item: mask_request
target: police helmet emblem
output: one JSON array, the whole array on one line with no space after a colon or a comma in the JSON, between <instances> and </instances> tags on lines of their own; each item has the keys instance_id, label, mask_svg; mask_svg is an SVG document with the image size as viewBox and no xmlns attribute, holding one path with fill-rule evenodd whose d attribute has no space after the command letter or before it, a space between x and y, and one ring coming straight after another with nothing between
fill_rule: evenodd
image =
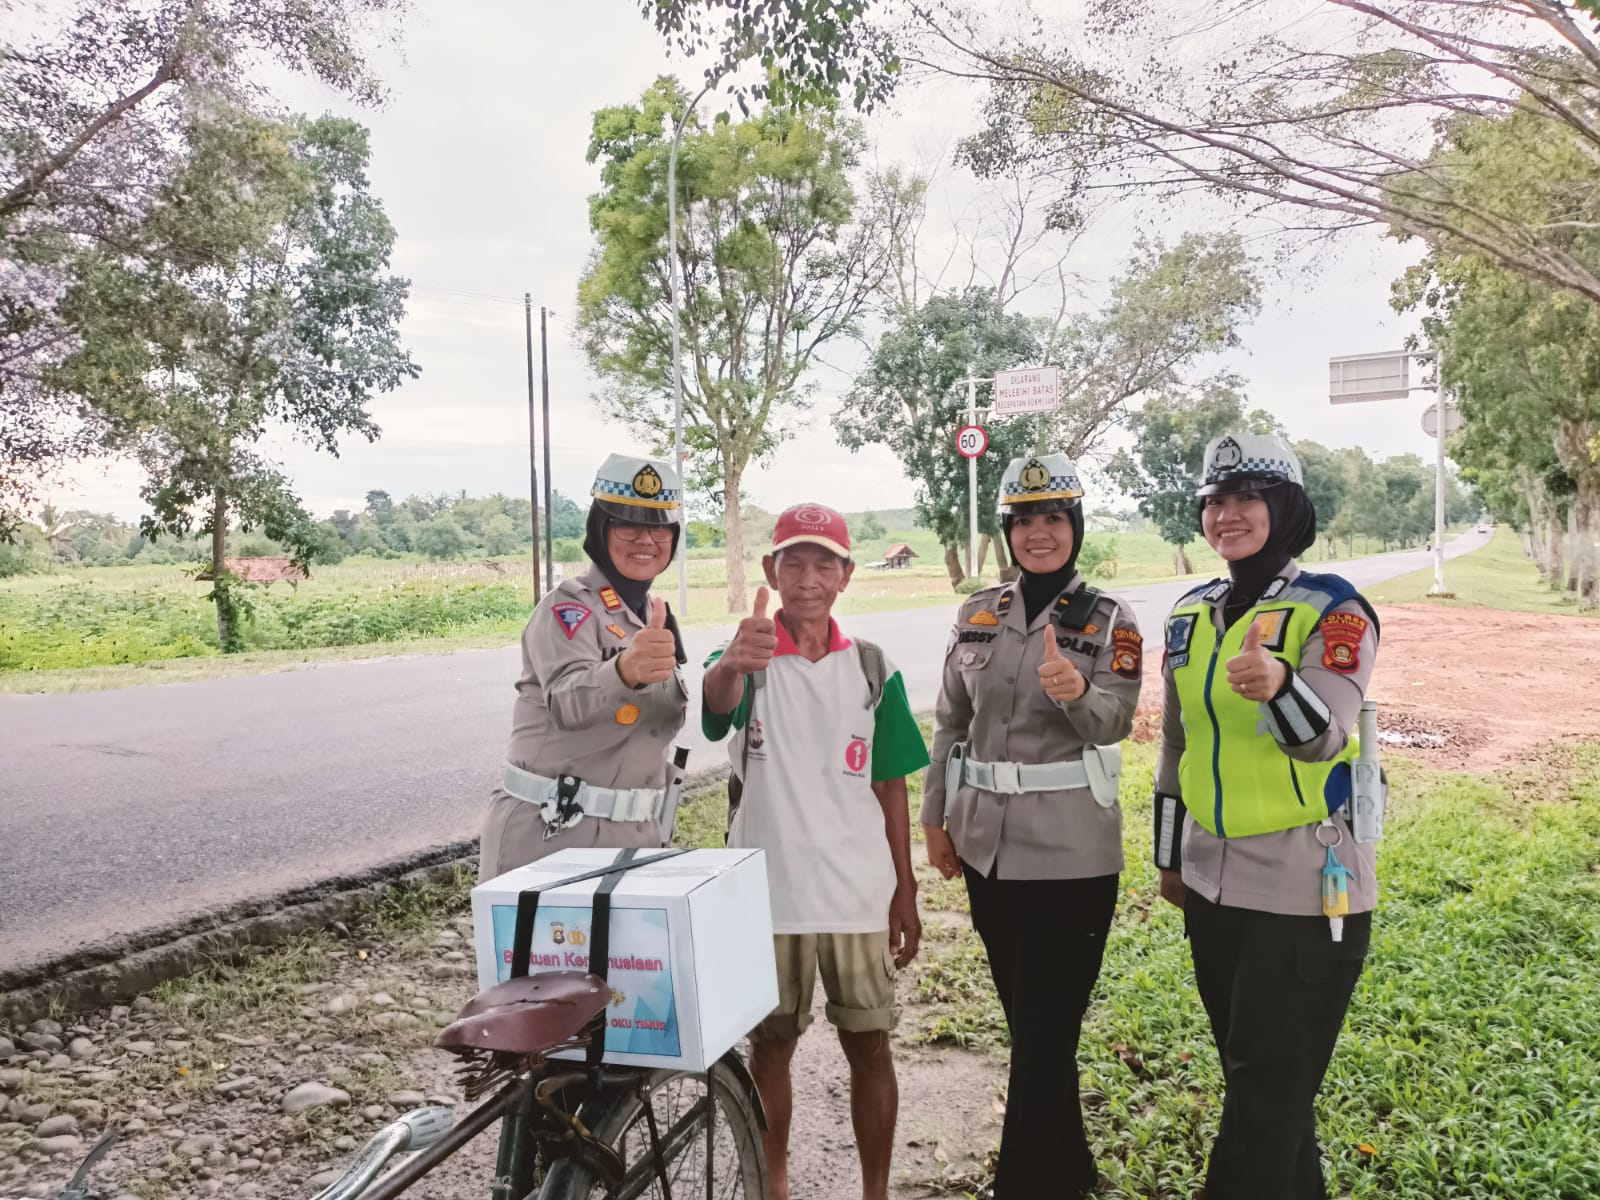
<instances>
[{"instance_id":1,"label":"police helmet emblem","mask_svg":"<svg viewBox=\"0 0 1600 1200\"><path fill-rule=\"evenodd\" d=\"M1019 477L1019 484L1022 489L1028 491L1036 491L1044 489L1049 484L1050 476L1048 470L1038 459L1032 459L1023 468Z\"/></svg>"},{"instance_id":2,"label":"police helmet emblem","mask_svg":"<svg viewBox=\"0 0 1600 1200\"><path fill-rule=\"evenodd\" d=\"M1213 456L1213 467L1222 470L1231 470L1239 466L1242 461L1242 452L1238 443L1232 437L1226 437L1218 445Z\"/></svg>"},{"instance_id":3,"label":"police helmet emblem","mask_svg":"<svg viewBox=\"0 0 1600 1200\"><path fill-rule=\"evenodd\" d=\"M659 495L663 489L663 483L660 476L652 466L646 464L633 477L632 486L635 493L642 498L652 499Z\"/></svg>"}]
</instances>

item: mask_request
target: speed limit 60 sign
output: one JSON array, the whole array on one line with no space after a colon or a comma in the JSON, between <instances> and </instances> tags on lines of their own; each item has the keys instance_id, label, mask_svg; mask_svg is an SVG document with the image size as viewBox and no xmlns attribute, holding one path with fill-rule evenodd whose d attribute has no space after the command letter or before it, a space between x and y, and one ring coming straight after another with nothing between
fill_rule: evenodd
<instances>
[{"instance_id":1,"label":"speed limit 60 sign","mask_svg":"<svg viewBox=\"0 0 1600 1200\"><path fill-rule=\"evenodd\" d=\"M982 426L969 424L960 428L956 436L956 444L958 452L961 456L971 459L982 456L988 448L988 435Z\"/></svg>"}]
</instances>

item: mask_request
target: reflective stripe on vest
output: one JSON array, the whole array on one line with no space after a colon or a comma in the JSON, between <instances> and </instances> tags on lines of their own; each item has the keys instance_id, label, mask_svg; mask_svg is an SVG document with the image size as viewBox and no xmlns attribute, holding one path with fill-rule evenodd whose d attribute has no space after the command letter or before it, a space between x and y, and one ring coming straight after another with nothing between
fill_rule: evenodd
<instances>
[{"instance_id":1,"label":"reflective stripe on vest","mask_svg":"<svg viewBox=\"0 0 1600 1200\"><path fill-rule=\"evenodd\" d=\"M1262 645L1290 666L1298 668L1304 646L1329 606L1328 592L1289 585L1257 605L1218 638L1210 604L1181 602L1169 617L1167 645L1185 730L1185 748L1179 765L1183 803L1201 826L1218 836L1246 836L1282 830L1320 821L1347 803L1350 793L1350 764L1359 754L1354 734L1340 755L1330 762L1304 763L1290 759L1266 730L1260 703L1240 697L1227 683L1226 662L1240 652L1246 632L1258 618L1268 626ZM1191 625L1186 638L1175 640L1171 631L1185 621ZM1177 640L1186 642L1183 652L1171 652Z\"/></svg>"}]
</instances>

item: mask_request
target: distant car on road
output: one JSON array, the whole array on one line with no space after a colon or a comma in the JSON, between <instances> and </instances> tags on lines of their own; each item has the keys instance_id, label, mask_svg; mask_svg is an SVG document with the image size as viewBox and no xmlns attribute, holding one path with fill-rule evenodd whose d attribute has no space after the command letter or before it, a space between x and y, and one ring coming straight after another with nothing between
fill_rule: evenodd
<instances>
[{"instance_id":1,"label":"distant car on road","mask_svg":"<svg viewBox=\"0 0 1600 1200\"><path fill-rule=\"evenodd\" d=\"M1475 528L1476 533L1488 533L1492 532L1492 525L1488 523L1479 523Z\"/></svg>"}]
</instances>

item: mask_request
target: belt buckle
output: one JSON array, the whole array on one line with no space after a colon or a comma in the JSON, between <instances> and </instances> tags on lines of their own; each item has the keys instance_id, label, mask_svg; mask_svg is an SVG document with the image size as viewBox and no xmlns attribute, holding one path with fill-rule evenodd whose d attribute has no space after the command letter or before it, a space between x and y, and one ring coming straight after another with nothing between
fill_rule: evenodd
<instances>
[{"instance_id":1,"label":"belt buckle","mask_svg":"<svg viewBox=\"0 0 1600 1200\"><path fill-rule=\"evenodd\" d=\"M1019 764L1012 762L998 762L990 764L993 777L994 792L998 794L1020 794L1022 789Z\"/></svg>"},{"instance_id":2,"label":"belt buckle","mask_svg":"<svg viewBox=\"0 0 1600 1200\"><path fill-rule=\"evenodd\" d=\"M574 776L562 774L555 779L540 806L540 811L546 827L544 837L548 839L576 825L582 818L584 814L577 798L582 782Z\"/></svg>"}]
</instances>

